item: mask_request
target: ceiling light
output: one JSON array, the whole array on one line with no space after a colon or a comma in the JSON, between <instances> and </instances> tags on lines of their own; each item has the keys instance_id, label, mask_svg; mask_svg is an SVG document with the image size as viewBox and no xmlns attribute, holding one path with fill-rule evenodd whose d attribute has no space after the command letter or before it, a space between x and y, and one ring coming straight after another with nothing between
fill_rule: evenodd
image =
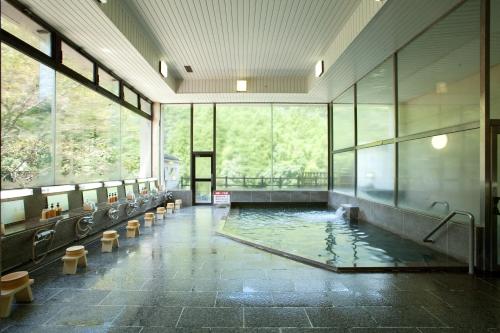
<instances>
[{"instance_id":1,"label":"ceiling light","mask_svg":"<svg viewBox=\"0 0 500 333\"><path fill-rule=\"evenodd\" d=\"M98 2L102 4L106 4L107 2L107 0L97 0Z\"/></svg>"},{"instance_id":2,"label":"ceiling light","mask_svg":"<svg viewBox=\"0 0 500 333\"><path fill-rule=\"evenodd\" d=\"M446 94L448 91L447 83L445 82L437 82L436 85L436 93L439 94Z\"/></svg>"},{"instance_id":3,"label":"ceiling light","mask_svg":"<svg viewBox=\"0 0 500 333\"><path fill-rule=\"evenodd\" d=\"M448 140L448 138L446 134L442 134L444 135L433 136L431 140L431 143L434 149L439 150L445 148L447 144Z\"/></svg>"},{"instance_id":4,"label":"ceiling light","mask_svg":"<svg viewBox=\"0 0 500 333\"><path fill-rule=\"evenodd\" d=\"M0 199L5 199L23 197L33 195L33 189L27 188L26 189L22 189L4 190L0 191Z\"/></svg>"},{"instance_id":5,"label":"ceiling light","mask_svg":"<svg viewBox=\"0 0 500 333\"><path fill-rule=\"evenodd\" d=\"M160 61L160 72L163 77L166 78L168 77L168 67L165 61L161 60Z\"/></svg>"},{"instance_id":6,"label":"ceiling light","mask_svg":"<svg viewBox=\"0 0 500 333\"><path fill-rule=\"evenodd\" d=\"M104 185L100 182L95 182L97 183L89 183L79 184L79 190L87 190L99 188L103 186Z\"/></svg>"},{"instance_id":7,"label":"ceiling light","mask_svg":"<svg viewBox=\"0 0 500 333\"><path fill-rule=\"evenodd\" d=\"M316 77L320 77L323 74L324 70L324 64L323 60L321 60L317 62L315 68L315 75Z\"/></svg>"},{"instance_id":8,"label":"ceiling light","mask_svg":"<svg viewBox=\"0 0 500 333\"><path fill-rule=\"evenodd\" d=\"M41 190L42 194L48 194L53 193L66 192L75 190L75 185L62 185L58 186L54 186L42 187Z\"/></svg>"},{"instance_id":9,"label":"ceiling light","mask_svg":"<svg viewBox=\"0 0 500 333\"><path fill-rule=\"evenodd\" d=\"M247 90L247 81L245 80L237 80L236 89L237 92L246 92Z\"/></svg>"}]
</instances>

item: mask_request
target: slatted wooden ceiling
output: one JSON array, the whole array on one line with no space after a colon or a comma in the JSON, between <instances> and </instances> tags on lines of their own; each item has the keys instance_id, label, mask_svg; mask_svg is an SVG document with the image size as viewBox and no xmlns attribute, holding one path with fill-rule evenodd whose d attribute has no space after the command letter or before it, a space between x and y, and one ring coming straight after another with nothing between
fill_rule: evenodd
<instances>
[{"instance_id":1,"label":"slatted wooden ceiling","mask_svg":"<svg viewBox=\"0 0 500 333\"><path fill-rule=\"evenodd\" d=\"M177 76L190 79L218 79L244 77L307 77L313 70L315 64L336 36L352 13L359 4L359 0L185 0L125 0L149 29L159 43ZM194 72L189 74L184 70L183 65L192 65Z\"/></svg>"}]
</instances>

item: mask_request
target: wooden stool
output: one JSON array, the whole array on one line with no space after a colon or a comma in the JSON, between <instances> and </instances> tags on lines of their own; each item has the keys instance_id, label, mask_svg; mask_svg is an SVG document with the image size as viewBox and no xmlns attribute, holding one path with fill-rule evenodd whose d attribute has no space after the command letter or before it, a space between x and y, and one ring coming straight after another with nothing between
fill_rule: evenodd
<instances>
[{"instance_id":1,"label":"wooden stool","mask_svg":"<svg viewBox=\"0 0 500 333\"><path fill-rule=\"evenodd\" d=\"M127 223L127 228L126 226L127 232L127 238L135 238L135 237L140 235L140 229L139 227L140 225L138 220L129 220Z\"/></svg>"},{"instance_id":2,"label":"wooden stool","mask_svg":"<svg viewBox=\"0 0 500 333\"><path fill-rule=\"evenodd\" d=\"M155 214L154 213L148 212L149 213L145 213L144 222L145 220L145 227L151 227L154 223Z\"/></svg>"},{"instance_id":3,"label":"wooden stool","mask_svg":"<svg viewBox=\"0 0 500 333\"><path fill-rule=\"evenodd\" d=\"M119 248L119 242L118 240L119 236L116 230L111 230L103 232L103 237L101 238L102 246L102 252L112 252L113 248L115 247Z\"/></svg>"},{"instance_id":4,"label":"wooden stool","mask_svg":"<svg viewBox=\"0 0 500 333\"><path fill-rule=\"evenodd\" d=\"M172 214L174 209L174 203L167 203L166 209L167 215L170 214Z\"/></svg>"},{"instance_id":5,"label":"wooden stool","mask_svg":"<svg viewBox=\"0 0 500 333\"><path fill-rule=\"evenodd\" d=\"M84 246L79 245L77 246L73 246L66 249L66 254L61 258L64 263L63 270L63 274L76 274L77 266L83 267L87 267L87 259L86 254L87 256L88 251L86 251Z\"/></svg>"},{"instance_id":6,"label":"wooden stool","mask_svg":"<svg viewBox=\"0 0 500 333\"><path fill-rule=\"evenodd\" d=\"M163 207L158 207L156 212L156 216L157 220L163 220L164 218L165 212L165 208Z\"/></svg>"},{"instance_id":7,"label":"wooden stool","mask_svg":"<svg viewBox=\"0 0 500 333\"><path fill-rule=\"evenodd\" d=\"M175 199L175 211L177 211L181 209L182 201L181 199L177 199L176 201Z\"/></svg>"},{"instance_id":8,"label":"wooden stool","mask_svg":"<svg viewBox=\"0 0 500 333\"><path fill-rule=\"evenodd\" d=\"M14 298L15 298L17 302L24 303L33 301L31 286L34 282L34 280L30 279L27 271L17 271L19 272L14 272L1 277L0 311L0 318L5 318L10 316L11 311Z\"/></svg>"}]
</instances>

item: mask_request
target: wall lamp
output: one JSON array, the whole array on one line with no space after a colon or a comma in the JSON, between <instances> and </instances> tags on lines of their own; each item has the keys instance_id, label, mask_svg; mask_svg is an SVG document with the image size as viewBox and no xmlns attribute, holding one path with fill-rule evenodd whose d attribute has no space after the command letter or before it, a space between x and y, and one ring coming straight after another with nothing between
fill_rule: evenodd
<instances>
[{"instance_id":1,"label":"wall lamp","mask_svg":"<svg viewBox=\"0 0 500 333\"><path fill-rule=\"evenodd\" d=\"M88 190L95 189L99 188L103 186L103 183L101 182L96 182L94 183L89 183L79 184L78 186L79 190Z\"/></svg>"},{"instance_id":2,"label":"wall lamp","mask_svg":"<svg viewBox=\"0 0 500 333\"><path fill-rule=\"evenodd\" d=\"M26 188L22 189L4 190L0 191L0 199L6 199L22 197L29 196L33 195L33 189L29 188Z\"/></svg>"},{"instance_id":3,"label":"wall lamp","mask_svg":"<svg viewBox=\"0 0 500 333\"><path fill-rule=\"evenodd\" d=\"M50 194L54 193L67 192L72 191L76 189L76 186L74 185L60 185L58 186L54 186L42 187L41 189L41 193L44 194Z\"/></svg>"},{"instance_id":4,"label":"wall lamp","mask_svg":"<svg viewBox=\"0 0 500 333\"><path fill-rule=\"evenodd\" d=\"M105 183L104 181L104 186L107 187L114 187L122 185L124 183L121 181L106 181Z\"/></svg>"}]
</instances>

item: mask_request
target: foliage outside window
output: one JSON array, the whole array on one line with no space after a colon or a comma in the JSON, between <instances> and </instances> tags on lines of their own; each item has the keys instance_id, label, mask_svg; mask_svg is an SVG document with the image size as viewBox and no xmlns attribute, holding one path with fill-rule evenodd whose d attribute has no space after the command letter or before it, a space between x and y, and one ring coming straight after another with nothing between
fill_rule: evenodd
<instances>
[{"instance_id":1,"label":"foliage outside window","mask_svg":"<svg viewBox=\"0 0 500 333\"><path fill-rule=\"evenodd\" d=\"M213 104L193 104L193 151L213 151Z\"/></svg>"},{"instance_id":2,"label":"foliage outside window","mask_svg":"<svg viewBox=\"0 0 500 333\"><path fill-rule=\"evenodd\" d=\"M191 148L191 132L190 128L191 120L191 107L189 104L167 105L162 105L162 123L164 142L164 172L167 189L189 189L191 184L190 180L191 156L190 152Z\"/></svg>"},{"instance_id":3,"label":"foliage outside window","mask_svg":"<svg viewBox=\"0 0 500 333\"><path fill-rule=\"evenodd\" d=\"M138 95L129 88L126 86L123 87L124 96L124 100L130 104L136 107L138 106Z\"/></svg>"},{"instance_id":4,"label":"foliage outside window","mask_svg":"<svg viewBox=\"0 0 500 333\"><path fill-rule=\"evenodd\" d=\"M53 103L55 74L53 70L43 65L2 43L1 48L1 85L2 89L1 98L1 188L5 189L46 185L53 183L53 170L52 166L53 150L51 116Z\"/></svg>"},{"instance_id":5,"label":"foliage outside window","mask_svg":"<svg viewBox=\"0 0 500 333\"><path fill-rule=\"evenodd\" d=\"M62 41L61 45L62 59L62 63L76 72L85 77L89 80L93 81L94 75L94 64L84 56L74 49Z\"/></svg>"}]
</instances>

